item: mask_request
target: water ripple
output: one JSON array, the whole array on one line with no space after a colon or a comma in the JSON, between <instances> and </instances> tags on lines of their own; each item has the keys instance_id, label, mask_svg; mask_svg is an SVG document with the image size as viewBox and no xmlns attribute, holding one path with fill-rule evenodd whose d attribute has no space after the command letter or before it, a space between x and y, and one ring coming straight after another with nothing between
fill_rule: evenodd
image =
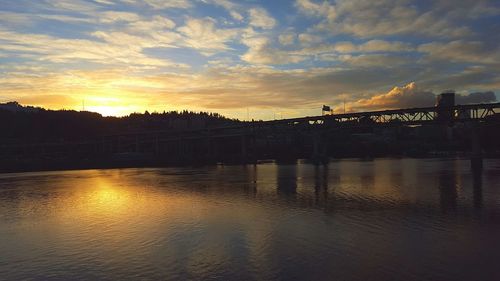
<instances>
[{"instance_id":1,"label":"water ripple","mask_svg":"<svg viewBox=\"0 0 500 281\"><path fill-rule=\"evenodd\" d=\"M499 161L486 160L484 173L478 177L467 170L468 162L455 159L450 160L382 159L373 161L344 160L333 162L327 167L316 167L308 164L290 165L263 164L255 166L233 166L198 168L132 169L28 173L0 175L0 279L13 280L31 279L170 280L290 280L495 280L500 276L495 263L500 257L500 252L495 248L500 232L500 193L497 187L500 180Z\"/></svg>"}]
</instances>

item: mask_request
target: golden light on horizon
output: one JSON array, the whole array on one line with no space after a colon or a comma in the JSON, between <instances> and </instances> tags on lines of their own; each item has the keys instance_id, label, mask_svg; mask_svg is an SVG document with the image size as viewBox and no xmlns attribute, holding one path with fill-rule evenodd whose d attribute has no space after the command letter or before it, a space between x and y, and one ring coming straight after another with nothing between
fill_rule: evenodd
<instances>
[{"instance_id":1,"label":"golden light on horizon","mask_svg":"<svg viewBox=\"0 0 500 281\"><path fill-rule=\"evenodd\" d=\"M82 101L82 108L86 111L97 112L104 116L122 116L127 115L133 112L143 112L143 108L147 106L142 104L136 100L132 100L124 96L119 96L115 94L114 96L95 96L85 97Z\"/></svg>"}]
</instances>

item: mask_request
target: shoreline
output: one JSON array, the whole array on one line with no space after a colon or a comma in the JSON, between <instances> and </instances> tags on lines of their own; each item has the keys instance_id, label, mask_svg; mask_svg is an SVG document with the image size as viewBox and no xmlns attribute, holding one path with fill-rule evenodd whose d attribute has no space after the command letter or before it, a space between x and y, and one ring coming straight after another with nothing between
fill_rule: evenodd
<instances>
[{"instance_id":1,"label":"shoreline","mask_svg":"<svg viewBox=\"0 0 500 281\"><path fill-rule=\"evenodd\" d=\"M452 159L471 160L469 153L451 153L442 152L423 155L389 155L367 156L355 156L329 157L320 163L309 158L286 159L282 160L278 159L261 159L254 161L249 161L243 162L239 161L217 162L195 162L175 163L153 159L138 161L122 161L110 159L104 159L100 161L96 159L90 160L86 160L70 163L65 161L37 160L26 164L26 160L14 163L10 163L11 167L7 167L7 163L0 163L0 174L8 174L34 172L63 171L89 170L100 169L117 169L140 168L171 168L194 167L221 166L229 166L250 165L270 163L275 163L279 165L301 164L326 165L337 160L345 160L352 159L368 161L379 159ZM482 159L500 159L500 154L495 153L483 155Z\"/></svg>"}]
</instances>

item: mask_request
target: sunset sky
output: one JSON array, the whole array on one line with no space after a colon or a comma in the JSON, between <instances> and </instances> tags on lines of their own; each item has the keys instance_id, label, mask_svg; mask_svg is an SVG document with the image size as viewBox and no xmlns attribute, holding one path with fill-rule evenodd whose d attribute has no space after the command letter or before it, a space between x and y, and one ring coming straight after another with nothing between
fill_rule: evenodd
<instances>
[{"instance_id":1,"label":"sunset sky","mask_svg":"<svg viewBox=\"0 0 500 281\"><path fill-rule=\"evenodd\" d=\"M0 0L0 102L12 101L55 109L84 109L108 115L123 115L134 112L190 109L217 112L232 117L261 119L282 118L321 114L321 104L327 104L340 111L345 101L348 110L365 110L432 105L435 93L450 89L456 90L459 95L457 100L464 103L495 102L500 95L500 1L449 0L427 1L393 0L348 0L326 1L304 0L293 1L172 0Z\"/></svg>"}]
</instances>

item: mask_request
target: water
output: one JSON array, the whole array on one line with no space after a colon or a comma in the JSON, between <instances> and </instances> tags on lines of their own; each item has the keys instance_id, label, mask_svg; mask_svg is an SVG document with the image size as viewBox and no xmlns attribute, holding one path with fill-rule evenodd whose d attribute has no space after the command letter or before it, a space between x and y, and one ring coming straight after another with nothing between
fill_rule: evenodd
<instances>
[{"instance_id":1,"label":"water","mask_svg":"<svg viewBox=\"0 0 500 281\"><path fill-rule=\"evenodd\" d=\"M11 280L113 279L128 280L154 279L187 280L215 279L232 280L500 280L500 160L487 160L482 175L471 175L468 161L455 159L380 159L372 161L344 160L331 162L327 169L307 164L289 165L223 166L200 168L119 169L7 174L0 175L0 279Z\"/></svg>"}]
</instances>

